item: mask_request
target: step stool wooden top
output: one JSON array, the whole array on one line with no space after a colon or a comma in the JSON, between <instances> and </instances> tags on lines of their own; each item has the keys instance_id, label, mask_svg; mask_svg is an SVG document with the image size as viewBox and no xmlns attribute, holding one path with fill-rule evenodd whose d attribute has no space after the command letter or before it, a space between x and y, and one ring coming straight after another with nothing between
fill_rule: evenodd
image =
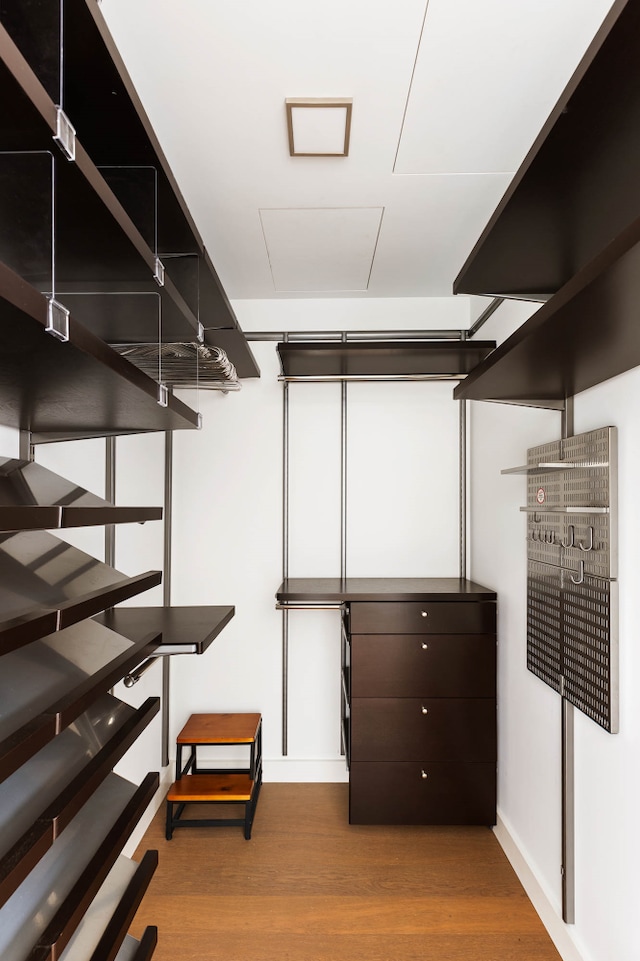
<instances>
[{"instance_id":1,"label":"step stool wooden top","mask_svg":"<svg viewBox=\"0 0 640 961\"><path fill-rule=\"evenodd\" d=\"M217 714L192 714L176 739L178 744L220 744L253 743L256 739L261 719L261 713L221 713Z\"/></svg>"},{"instance_id":2,"label":"step stool wooden top","mask_svg":"<svg viewBox=\"0 0 640 961\"><path fill-rule=\"evenodd\" d=\"M176 803L234 801L246 803L251 799L254 783L247 774L223 774L209 775L186 775L172 784L167 795L167 800Z\"/></svg>"}]
</instances>

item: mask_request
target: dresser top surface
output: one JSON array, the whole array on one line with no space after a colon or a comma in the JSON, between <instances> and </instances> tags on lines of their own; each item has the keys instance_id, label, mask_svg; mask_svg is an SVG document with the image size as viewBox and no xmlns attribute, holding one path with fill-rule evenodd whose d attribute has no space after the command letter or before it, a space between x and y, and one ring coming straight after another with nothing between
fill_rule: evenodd
<instances>
[{"instance_id":1,"label":"dresser top surface","mask_svg":"<svg viewBox=\"0 0 640 961\"><path fill-rule=\"evenodd\" d=\"M496 601L496 592L472 581L461 578L290 578L281 584L276 594L277 601L290 604L299 603L322 603L354 601L389 601L404 602L428 600L433 601Z\"/></svg>"}]
</instances>

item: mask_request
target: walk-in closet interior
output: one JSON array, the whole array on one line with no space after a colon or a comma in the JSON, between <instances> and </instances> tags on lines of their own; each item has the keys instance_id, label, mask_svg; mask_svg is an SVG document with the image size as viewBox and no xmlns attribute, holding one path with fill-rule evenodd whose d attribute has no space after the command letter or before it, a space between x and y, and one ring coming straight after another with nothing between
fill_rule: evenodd
<instances>
[{"instance_id":1,"label":"walk-in closet interior","mask_svg":"<svg viewBox=\"0 0 640 961\"><path fill-rule=\"evenodd\" d=\"M480 825L493 832L564 961L636 961L640 842L635 810L640 784L640 657L633 604L638 552L640 201L636 184L640 149L640 0L564 0L560 5L507 0L407 0L403 3L189 0L179 5L149 0L0 0L0 955L3 961L151 961L163 918L133 937L129 932L163 851L133 856L174 777L177 738L192 715L237 714L255 721L250 770L268 782L343 782L349 826ZM233 768L242 753L225 739L205 760ZM254 840L261 827L257 797L251 813Z\"/></svg>"}]
</instances>

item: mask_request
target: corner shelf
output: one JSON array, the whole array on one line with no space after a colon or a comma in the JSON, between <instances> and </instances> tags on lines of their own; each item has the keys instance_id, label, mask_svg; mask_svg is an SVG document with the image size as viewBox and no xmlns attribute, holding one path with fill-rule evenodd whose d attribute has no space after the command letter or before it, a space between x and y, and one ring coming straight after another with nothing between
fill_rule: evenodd
<instances>
[{"instance_id":1,"label":"corner shelf","mask_svg":"<svg viewBox=\"0 0 640 961\"><path fill-rule=\"evenodd\" d=\"M441 341L303 342L284 342L277 345L282 374L285 379L343 379L447 377L455 378L467 374L495 348L495 342L481 341Z\"/></svg>"},{"instance_id":2,"label":"corner shelf","mask_svg":"<svg viewBox=\"0 0 640 961\"><path fill-rule=\"evenodd\" d=\"M637 190L637 171L640 160L640 84L637 71L637 46L632 40L640 30L640 8L627 0L616 0L579 66L454 283L454 292L547 301L509 338L453 392L458 399L494 400L560 409L566 398L640 365L640 339L637 333L636 307L640 264L640 196Z\"/></svg>"}]
</instances>

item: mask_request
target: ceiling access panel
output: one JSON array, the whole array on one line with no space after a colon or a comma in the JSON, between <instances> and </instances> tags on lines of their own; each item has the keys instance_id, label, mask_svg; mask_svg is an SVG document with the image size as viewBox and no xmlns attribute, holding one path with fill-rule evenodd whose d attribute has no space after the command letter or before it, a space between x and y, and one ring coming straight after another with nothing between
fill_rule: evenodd
<instances>
[{"instance_id":1,"label":"ceiling access panel","mask_svg":"<svg viewBox=\"0 0 640 961\"><path fill-rule=\"evenodd\" d=\"M619 0L613 6L490 221L454 282L454 292L545 299L558 290L640 215L640 183L636 174L640 163L640 74L637 69L640 29L640 4Z\"/></svg>"}]
</instances>

